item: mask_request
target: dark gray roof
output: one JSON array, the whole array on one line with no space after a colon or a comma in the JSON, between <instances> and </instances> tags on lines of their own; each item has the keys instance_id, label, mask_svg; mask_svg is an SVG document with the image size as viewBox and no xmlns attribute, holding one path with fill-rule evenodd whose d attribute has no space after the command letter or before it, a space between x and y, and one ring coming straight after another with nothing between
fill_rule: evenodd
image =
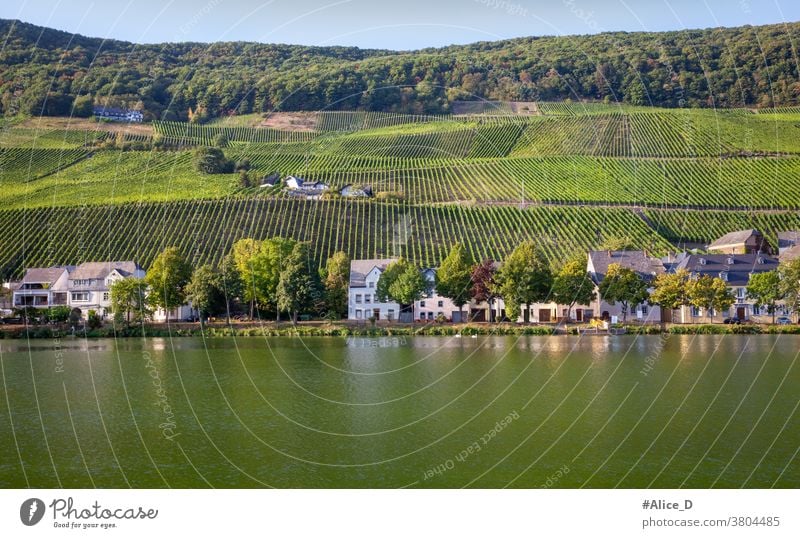
<instances>
[{"instance_id":1,"label":"dark gray roof","mask_svg":"<svg viewBox=\"0 0 800 538\"><path fill-rule=\"evenodd\" d=\"M778 248L788 248L800 244L800 231L783 231L777 233L778 243Z\"/></svg>"},{"instance_id":2,"label":"dark gray roof","mask_svg":"<svg viewBox=\"0 0 800 538\"><path fill-rule=\"evenodd\" d=\"M53 285L61 277L65 270L69 271L75 268L68 266L53 266L55 267L43 268L29 268L26 272L21 282L22 283L46 283Z\"/></svg>"},{"instance_id":3,"label":"dark gray roof","mask_svg":"<svg viewBox=\"0 0 800 538\"><path fill-rule=\"evenodd\" d=\"M70 275L70 280L103 279L116 268L123 276L129 276L142 268L136 262L130 261L116 261L114 262L88 262L78 265Z\"/></svg>"},{"instance_id":4,"label":"dark gray roof","mask_svg":"<svg viewBox=\"0 0 800 538\"><path fill-rule=\"evenodd\" d=\"M752 254L690 254L674 266L674 270L685 269L695 274L717 277L721 277L724 272L729 286L747 286L750 274L770 271L776 269L779 261L776 257L764 254L750 253Z\"/></svg>"},{"instance_id":5,"label":"dark gray roof","mask_svg":"<svg viewBox=\"0 0 800 538\"><path fill-rule=\"evenodd\" d=\"M590 264L594 272L592 276L596 283L603 280L610 264L617 264L629 268L635 271L644 279L649 280L658 274L665 273L665 268L663 263L660 259L649 256L645 251L589 251L588 255Z\"/></svg>"},{"instance_id":6,"label":"dark gray roof","mask_svg":"<svg viewBox=\"0 0 800 538\"><path fill-rule=\"evenodd\" d=\"M743 244L754 235L761 235L760 231L753 229L748 229L746 230L741 230L728 233L717 239L708 246L708 249L719 248L732 245Z\"/></svg>"},{"instance_id":7,"label":"dark gray roof","mask_svg":"<svg viewBox=\"0 0 800 538\"><path fill-rule=\"evenodd\" d=\"M350 287L366 287L365 279L366 275L376 267L383 271L390 263L397 260L397 258L386 258L384 259L375 259L353 260L351 262L350 273Z\"/></svg>"}]
</instances>

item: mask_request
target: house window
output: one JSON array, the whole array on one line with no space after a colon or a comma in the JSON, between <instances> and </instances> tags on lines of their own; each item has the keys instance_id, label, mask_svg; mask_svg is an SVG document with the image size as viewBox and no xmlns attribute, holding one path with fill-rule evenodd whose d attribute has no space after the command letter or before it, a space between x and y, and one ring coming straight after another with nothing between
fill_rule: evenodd
<instances>
[{"instance_id":1,"label":"house window","mask_svg":"<svg viewBox=\"0 0 800 538\"><path fill-rule=\"evenodd\" d=\"M640 310L643 316L648 314L648 306L643 304L642 306L641 304Z\"/></svg>"},{"instance_id":2,"label":"house window","mask_svg":"<svg viewBox=\"0 0 800 538\"><path fill-rule=\"evenodd\" d=\"M375 282L369 282L368 284L368 288L374 288L375 286Z\"/></svg>"},{"instance_id":3,"label":"house window","mask_svg":"<svg viewBox=\"0 0 800 538\"><path fill-rule=\"evenodd\" d=\"M360 294L356 294L355 299L356 304L361 304L362 302L362 295Z\"/></svg>"},{"instance_id":4,"label":"house window","mask_svg":"<svg viewBox=\"0 0 800 538\"><path fill-rule=\"evenodd\" d=\"M442 306L443 308L443 301L441 300L439 300L437 306L441 308Z\"/></svg>"},{"instance_id":5,"label":"house window","mask_svg":"<svg viewBox=\"0 0 800 538\"><path fill-rule=\"evenodd\" d=\"M757 305L753 305L752 308L753 315L757 315L755 316L761 315L761 307Z\"/></svg>"},{"instance_id":6,"label":"house window","mask_svg":"<svg viewBox=\"0 0 800 538\"><path fill-rule=\"evenodd\" d=\"M700 315L700 310L698 307L692 306L691 309L691 313L692 317L699 317Z\"/></svg>"},{"instance_id":7,"label":"house window","mask_svg":"<svg viewBox=\"0 0 800 538\"><path fill-rule=\"evenodd\" d=\"M425 301L420 301L420 307L425 309L426 305Z\"/></svg>"},{"instance_id":8,"label":"house window","mask_svg":"<svg viewBox=\"0 0 800 538\"><path fill-rule=\"evenodd\" d=\"M74 301L78 302L87 301L89 300L89 293L87 292L73 292L71 295L71 300Z\"/></svg>"},{"instance_id":9,"label":"house window","mask_svg":"<svg viewBox=\"0 0 800 538\"><path fill-rule=\"evenodd\" d=\"M389 321L394 320L395 314L395 313L394 309L388 309L388 313L387 317Z\"/></svg>"},{"instance_id":10,"label":"house window","mask_svg":"<svg viewBox=\"0 0 800 538\"><path fill-rule=\"evenodd\" d=\"M358 309L354 312L356 312L356 316L355 314L356 319L363 319L363 311L360 309Z\"/></svg>"},{"instance_id":11,"label":"house window","mask_svg":"<svg viewBox=\"0 0 800 538\"><path fill-rule=\"evenodd\" d=\"M364 303L366 304L370 304L371 302L371 297L373 297L369 294L365 294L367 295L364 295Z\"/></svg>"},{"instance_id":12,"label":"house window","mask_svg":"<svg viewBox=\"0 0 800 538\"><path fill-rule=\"evenodd\" d=\"M427 317L428 315L428 320L433 320L433 312L428 312Z\"/></svg>"},{"instance_id":13,"label":"house window","mask_svg":"<svg viewBox=\"0 0 800 538\"><path fill-rule=\"evenodd\" d=\"M109 301L110 297L110 296L109 292L104 292L103 295L103 301Z\"/></svg>"},{"instance_id":14,"label":"house window","mask_svg":"<svg viewBox=\"0 0 800 538\"><path fill-rule=\"evenodd\" d=\"M422 311L419 315L419 319L421 320L425 320L426 316L427 315L423 312Z\"/></svg>"},{"instance_id":15,"label":"house window","mask_svg":"<svg viewBox=\"0 0 800 538\"><path fill-rule=\"evenodd\" d=\"M746 290L745 288L737 288L737 296L736 294L737 299L742 300L745 298Z\"/></svg>"}]
</instances>

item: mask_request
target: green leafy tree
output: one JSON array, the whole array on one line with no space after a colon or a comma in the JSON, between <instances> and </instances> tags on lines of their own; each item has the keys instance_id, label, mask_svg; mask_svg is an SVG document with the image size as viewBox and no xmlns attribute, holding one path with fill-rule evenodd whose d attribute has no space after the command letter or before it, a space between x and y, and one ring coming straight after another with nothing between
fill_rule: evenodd
<instances>
[{"instance_id":1,"label":"green leafy tree","mask_svg":"<svg viewBox=\"0 0 800 538\"><path fill-rule=\"evenodd\" d=\"M456 243L451 249L448 255L442 262L436 273L436 290L439 295L449 298L459 309L460 319L464 322L463 305L468 303L471 297L472 279L472 267L474 261L462 244Z\"/></svg>"},{"instance_id":2,"label":"green leafy tree","mask_svg":"<svg viewBox=\"0 0 800 538\"><path fill-rule=\"evenodd\" d=\"M521 307L525 306L526 310L530 304L547 300L551 291L553 280L552 272L546 259L541 251L530 240L520 244L506 259L497 274L498 290L505 303L507 314L513 322L519 315Z\"/></svg>"},{"instance_id":3,"label":"green leafy tree","mask_svg":"<svg viewBox=\"0 0 800 538\"><path fill-rule=\"evenodd\" d=\"M78 117L87 118L93 115L93 97L90 95L81 95L76 97L73 103L73 116Z\"/></svg>"},{"instance_id":4,"label":"green leafy tree","mask_svg":"<svg viewBox=\"0 0 800 538\"><path fill-rule=\"evenodd\" d=\"M230 259L237 271L243 300L249 303L249 315L252 319L260 285L256 278L256 273L254 269L254 259L259 253L261 249L261 242L250 238L246 238L238 241L233 245L230 255Z\"/></svg>"},{"instance_id":5,"label":"green leafy tree","mask_svg":"<svg viewBox=\"0 0 800 538\"><path fill-rule=\"evenodd\" d=\"M612 262L608 267L606 274L599 286L599 294L608 304L614 305L619 301L623 316L623 323L627 320L628 307L646 302L648 298L647 284L634 270Z\"/></svg>"},{"instance_id":6,"label":"green leafy tree","mask_svg":"<svg viewBox=\"0 0 800 538\"><path fill-rule=\"evenodd\" d=\"M315 300L319 295L319 283L315 277L317 273L307 243L296 243L293 248L282 271L280 272L276 295L279 309L290 312L293 323L297 322L299 312L305 310L313 308L315 304Z\"/></svg>"},{"instance_id":7,"label":"green leafy tree","mask_svg":"<svg viewBox=\"0 0 800 538\"><path fill-rule=\"evenodd\" d=\"M586 269L587 263L585 259L578 259L567 262L555 276L553 281L552 298L557 304L561 304L568 305L567 319L571 315L571 311L574 305L588 305L596 298L595 287L590 275Z\"/></svg>"},{"instance_id":8,"label":"green leafy tree","mask_svg":"<svg viewBox=\"0 0 800 538\"><path fill-rule=\"evenodd\" d=\"M279 321L281 308L278 303L277 292L281 274L286 267L297 242L293 240L279 237L274 237L262 242L258 251L252 261L256 286L256 298L260 308L274 308L276 312L276 320Z\"/></svg>"},{"instance_id":9,"label":"green leafy tree","mask_svg":"<svg viewBox=\"0 0 800 538\"><path fill-rule=\"evenodd\" d=\"M403 310L411 310L412 320L414 316L414 302L422 298L427 290L428 285L419 268L404 258L400 258L389 264L380 276L376 289L376 294L380 302L394 301L398 303Z\"/></svg>"},{"instance_id":10,"label":"green leafy tree","mask_svg":"<svg viewBox=\"0 0 800 538\"><path fill-rule=\"evenodd\" d=\"M220 276L220 282L225 304L225 311L226 319L230 322L230 314L234 307L236 302L242 297L243 288L241 278L237 267L233 255L229 253L220 261L218 269Z\"/></svg>"},{"instance_id":11,"label":"green leafy tree","mask_svg":"<svg viewBox=\"0 0 800 538\"><path fill-rule=\"evenodd\" d=\"M177 247L169 247L156 257L146 275L145 279L151 290L148 299L152 306L164 309L167 322L169 320L169 311L184 304L186 300L185 288L191 278L192 272L191 267L186 261Z\"/></svg>"},{"instance_id":12,"label":"green leafy tree","mask_svg":"<svg viewBox=\"0 0 800 538\"><path fill-rule=\"evenodd\" d=\"M223 287L222 275L210 264L206 264L199 267L193 272L192 277L186 288L186 293L187 297L198 311L201 324L203 323L204 317L217 315L226 311L225 293Z\"/></svg>"},{"instance_id":13,"label":"green leafy tree","mask_svg":"<svg viewBox=\"0 0 800 538\"><path fill-rule=\"evenodd\" d=\"M111 309L113 313L115 322L120 323L124 321L129 325L133 319L139 322L151 314L147 302L147 284L144 279L134 278L126 278L114 282L110 287L110 295Z\"/></svg>"},{"instance_id":14,"label":"green leafy tree","mask_svg":"<svg viewBox=\"0 0 800 538\"><path fill-rule=\"evenodd\" d=\"M193 162L196 170L205 174L216 174L229 173L233 171L234 164L226 158L222 150L216 147L200 147L195 150L193 157Z\"/></svg>"},{"instance_id":15,"label":"green leafy tree","mask_svg":"<svg viewBox=\"0 0 800 538\"><path fill-rule=\"evenodd\" d=\"M788 310L794 313L800 313L800 257L793 260L781 263L778 269L780 276L780 293Z\"/></svg>"},{"instance_id":16,"label":"green leafy tree","mask_svg":"<svg viewBox=\"0 0 800 538\"><path fill-rule=\"evenodd\" d=\"M710 317L710 321L713 323L714 316L713 314L715 310L725 311L735 302L735 298L724 281L720 278L707 275L701 275L696 278L689 280L687 292L687 296L690 304L698 308L702 308L706 310L706 315Z\"/></svg>"},{"instance_id":17,"label":"green leafy tree","mask_svg":"<svg viewBox=\"0 0 800 538\"><path fill-rule=\"evenodd\" d=\"M328 314L337 318L342 318L347 313L348 301L350 266L350 259L346 253L340 251L333 254L327 261L326 266L323 272L323 279L325 291L325 303Z\"/></svg>"},{"instance_id":18,"label":"green leafy tree","mask_svg":"<svg viewBox=\"0 0 800 538\"><path fill-rule=\"evenodd\" d=\"M765 306L772 315L772 323L775 323L777 304L783 297L781 293L781 280L779 272L776 270L759 273L755 273L750 276L747 288L747 294L749 298L753 300L755 305L759 307Z\"/></svg>"},{"instance_id":19,"label":"green leafy tree","mask_svg":"<svg viewBox=\"0 0 800 538\"><path fill-rule=\"evenodd\" d=\"M663 273L656 276L653 284L654 289L650 297L650 301L666 309L674 311L690 304L688 296L688 287L690 279L690 272L684 269L681 269L673 273Z\"/></svg>"}]
</instances>

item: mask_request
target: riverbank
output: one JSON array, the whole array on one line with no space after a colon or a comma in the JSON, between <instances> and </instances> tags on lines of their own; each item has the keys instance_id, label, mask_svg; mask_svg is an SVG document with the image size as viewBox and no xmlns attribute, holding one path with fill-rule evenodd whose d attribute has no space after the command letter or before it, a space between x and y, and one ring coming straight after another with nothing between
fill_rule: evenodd
<instances>
[{"instance_id":1,"label":"riverbank","mask_svg":"<svg viewBox=\"0 0 800 538\"><path fill-rule=\"evenodd\" d=\"M203 327L198 323L150 324L126 327L105 326L97 329L73 329L67 326L0 326L0 339L8 339L78 337L99 338L152 337L231 337L324 336L341 337L358 336L362 337L488 335L502 336L529 335L608 335L608 331L592 329L586 325L526 325L506 323L498 324L481 324L371 325L338 323L305 322L294 325L287 323L264 322L247 324L208 324ZM655 335L664 334L800 334L800 325L786 325L664 324L631 324L613 330L613 334Z\"/></svg>"}]
</instances>

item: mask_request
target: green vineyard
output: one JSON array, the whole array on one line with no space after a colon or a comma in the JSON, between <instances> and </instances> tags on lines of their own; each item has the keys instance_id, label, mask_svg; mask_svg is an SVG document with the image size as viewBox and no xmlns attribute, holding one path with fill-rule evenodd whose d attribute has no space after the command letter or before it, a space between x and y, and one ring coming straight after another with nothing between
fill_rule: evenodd
<instances>
[{"instance_id":1,"label":"green vineyard","mask_svg":"<svg viewBox=\"0 0 800 538\"><path fill-rule=\"evenodd\" d=\"M682 245L701 246L734 229L757 227L773 239L776 231L800 228L800 111L790 108L770 111L681 109L673 110L589 103L484 103L461 104L463 114L449 116L330 111L270 117L255 115L219 119L208 125L162 121L129 130L85 122L82 129L57 128L35 129L36 120L0 123L0 265L4 273L18 275L23 267L95 259L134 258L146 265L162 247L177 244L199 261L217 260L237 238L282 235L313 242L319 260L341 248L354 257L375 257L402 253L425 265L435 265L452 242L463 241L476 257L501 257L523 238L535 239L553 260L602 244L608 237L629 237L635 245L661 253ZM192 154L195 147L216 145L222 137L226 158L249 165L246 181L238 173L205 175L194 169ZM329 188L323 199L306 199L284 187L260 189L261 178L276 173L325 182ZM353 200L339 196L340 188L349 185L369 185L376 199ZM300 125L298 129L261 126L271 118L275 125Z\"/></svg>"}]
</instances>

